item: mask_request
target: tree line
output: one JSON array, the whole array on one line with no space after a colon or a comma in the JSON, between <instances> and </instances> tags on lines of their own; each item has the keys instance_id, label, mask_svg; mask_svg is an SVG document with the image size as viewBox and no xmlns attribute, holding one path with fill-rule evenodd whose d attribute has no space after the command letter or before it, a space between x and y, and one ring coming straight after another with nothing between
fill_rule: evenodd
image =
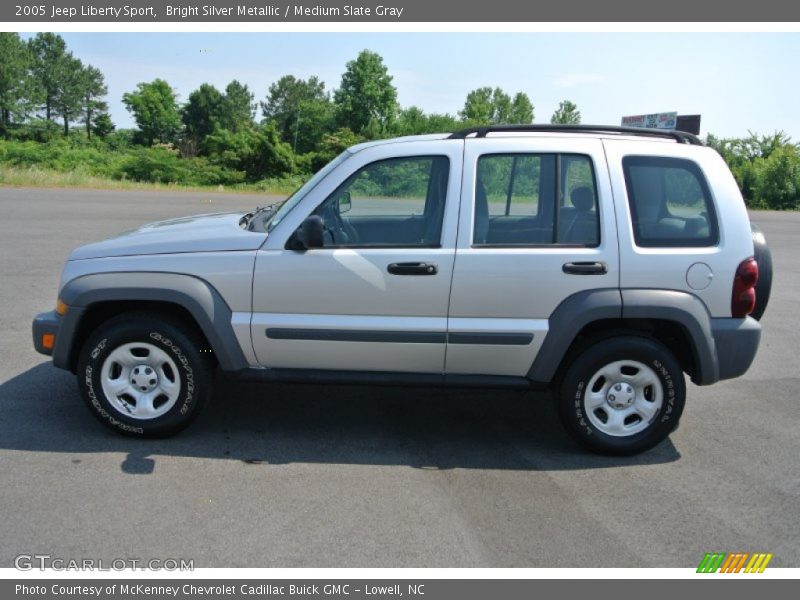
<instances>
[{"instance_id":1,"label":"tree line","mask_svg":"<svg viewBox=\"0 0 800 600\"><path fill-rule=\"evenodd\" d=\"M367 49L347 63L338 87L330 91L318 77L299 78L288 73L272 84L260 99L246 84L234 79L222 90L206 82L190 93L183 103L169 83L162 79L140 83L121 97L137 128L116 130L108 113L107 88L101 71L75 57L59 34L39 33L25 42L15 33L0 33L0 136L8 141L0 146L0 161L20 166L36 164L55 169L83 168L94 175L169 183L229 185L284 179L303 180L347 147L362 141L405 135L448 132L471 126L508 123L527 124L536 120L534 103L524 91L510 94L498 87L480 87L469 92L458 114L428 113L416 106L400 107L391 74L380 55ZM800 160L797 147L783 134L722 141L710 135L707 141L727 159L750 205L792 207L800 206ZM564 99L549 119L553 124L580 124L582 115L575 103Z\"/></svg>"},{"instance_id":2,"label":"tree line","mask_svg":"<svg viewBox=\"0 0 800 600\"><path fill-rule=\"evenodd\" d=\"M15 33L0 33L0 132L6 133L14 123L29 123L42 118L49 123L60 120L63 125L63 132L66 137L70 132L70 125L76 122L84 124L87 137L91 137L93 133L106 134L113 128L107 110L107 103L102 99L108 94L103 75L97 68L85 64L68 51L63 37L52 33L40 33L26 43Z\"/></svg>"}]
</instances>

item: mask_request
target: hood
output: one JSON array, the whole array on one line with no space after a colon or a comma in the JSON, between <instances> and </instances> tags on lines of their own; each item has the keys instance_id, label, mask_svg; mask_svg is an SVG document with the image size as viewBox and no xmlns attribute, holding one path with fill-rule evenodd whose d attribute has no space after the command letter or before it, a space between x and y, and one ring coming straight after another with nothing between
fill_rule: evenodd
<instances>
[{"instance_id":1,"label":"hood","mask_svg":"<svg viewBox=\"0 0 800 600\"><path fill-rule=\"evenodd\" d=\"M149 224L106 240L79 247L71 253L69 260L138 255L201 252L255 250L259 248L266 238L266 234L244 230L238 225L243 213L220 213L178 218Z\"/></svg>"}]
</instances>

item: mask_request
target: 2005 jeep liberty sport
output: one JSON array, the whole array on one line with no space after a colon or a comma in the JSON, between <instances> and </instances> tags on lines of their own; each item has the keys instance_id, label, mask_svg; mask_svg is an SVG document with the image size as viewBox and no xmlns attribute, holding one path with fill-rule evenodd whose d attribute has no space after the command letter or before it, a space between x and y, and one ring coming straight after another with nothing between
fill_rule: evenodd
<instances>
[{"instance_id":1,"label":"2005 jeep liberty sport","mask_svg":"<svg viewBox=\"0 0 800 600\"><path fill-rule=\"evenodd\" d=\"M486 386L552 387L563 426L580 444L599 453L633 454L655 446L675 429L685 404L685 373L695 384L706 385L742 375L753 361L760 340L760 318L770 292L771 258L762 236L752 228L738 187L722 158L692 135L677 132L610 127L533 125L482 127L452 133L385 140L353 146L327 165L286 201L244 214L212 214L164 221L73 251L63 269L56 310L37 316L33 324L34 346L58 367L74 371L85 403L100 421L119 432L137 436L169 436L192 422L210 396L214 368L275 380Z\"/></svg>"}]
</instances>

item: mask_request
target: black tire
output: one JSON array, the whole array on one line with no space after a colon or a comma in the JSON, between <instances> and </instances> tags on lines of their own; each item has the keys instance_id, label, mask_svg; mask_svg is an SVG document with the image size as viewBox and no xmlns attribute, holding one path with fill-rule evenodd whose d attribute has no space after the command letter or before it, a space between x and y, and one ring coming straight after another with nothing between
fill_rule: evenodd
<instances>
[{"instance_id":1,"label":"black tire","mask_svg":"<svg viewBox=\"0 0 800 600\"><path fill-rule=\"evenodd\" d=\"M683 373L677 361L667 348L657 341L648 338L635 336L621 336L601 340L589 345L572 357L556 391L557 408L560 419L567 432L581 445L596 453L616 455L633 455L649 449L663 441L677 426L685 404L686 389ZM649 368L657 377L661 384L662 400L660 408L646 422L636 415L645 428L630 435L610 435L600 430L591 420L596 421L613 408L604 406L595 407L593 419L589 418L584 401L586 391L593 378L604 367L617 361L635 361ZM654 394L652 385L645 393Z\"/></svg>"},{"instance_id":2,"label":"black tire","mask_svg":"<svg viewBox=\"0 0 800 600\"><path fill-rule=\"evenodd\" d=\"M185 428L199 414L211 395L213 379L213 365L210 359L199 352L205 345L201 337L189 327L182 326L167 319L145 313L128 313L109 320L92 333L81 350L78 359L77 378L82 397L93 414L99 421L116 432L134 437L156 438L170 436ZM166 353L176 367L175 372L168 364L166 372L173 381L180 381L179 392L173 396L174 405L162 414L158 414L152 418L135 418L123 412L119 398L113 402L104 391L101 379L103 366L110 354L126 344L148 344ZM153 404L160 401L162 407L166 408L165 395L153 400ZM130 408L131 415L136 408Z\"/></svg>"},{"instance_id":3,"label":"black tire","mask_svg":"<svg viewBox=\"0 0 800 600\"><path fill-rule=\"evenodd\" d=\"M754 257L758 265L759 276L755 287L756 297L756 305L754 310L750 315L757 320L760 320L764 314L770 298L773 274L773 268L771 252L768 246L765 238L759 227L755 225L751 225L754 250Z\"/></svg>"}]
</instances>

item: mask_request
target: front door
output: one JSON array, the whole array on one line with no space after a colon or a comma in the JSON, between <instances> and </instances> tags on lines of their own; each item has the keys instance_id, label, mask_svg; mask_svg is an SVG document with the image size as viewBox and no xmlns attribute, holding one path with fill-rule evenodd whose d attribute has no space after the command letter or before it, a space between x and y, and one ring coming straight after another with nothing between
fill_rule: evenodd
<instances>
[{"instance_id":1,"label":"front door","mask_svg":"<svg viewBox=\"0 0 800 600\"><path fill-rule=\"evenodd\" d=\"M360 150L335 169L297 205L269 236L256 258L253 292L252 340L257 359L264 367L391 372L443 373L445 357L448 301L454 261L463 141L437 143L433 153L429 144L412 142L381 144ZM290 234L311 214L320 215L324 224L324 247L302 251L285 249Z\"/></svg>"}]
</instances>

